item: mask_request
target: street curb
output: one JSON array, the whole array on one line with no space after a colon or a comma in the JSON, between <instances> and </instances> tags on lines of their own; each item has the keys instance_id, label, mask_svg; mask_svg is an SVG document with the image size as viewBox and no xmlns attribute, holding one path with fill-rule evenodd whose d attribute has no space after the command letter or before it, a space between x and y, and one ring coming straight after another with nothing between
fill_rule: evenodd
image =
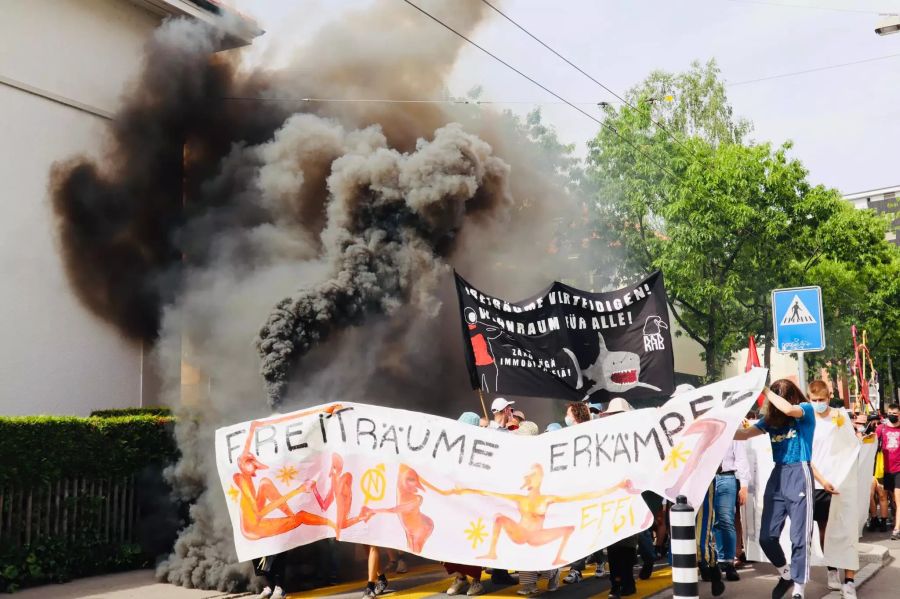
<instances>
[{"instance_id":1,"label":"street curb","mask_svg":"<svg viewBox=\"0 0 900 599\"><path fill-rule=\"evenodd\" d=\"M856 574L855 580L857 589L861 587L879 571L879 570L892 561L890 550L886 547L878 545L860 544L861 551L860 556L861 569ZM837 590L823 595L821 599L840 599L842 595L841 591Z\"/></svg>"},{"instance_id":2,"label":"street curb","mask_svg":"<svg viewBox=\"0 0 900 599\"><path fill-rule=\"evenodd\" d=\"M858 590L861 587L879 571L886 565L892 561L890 551L887 547L871 544L860 544L860 563L862 567L856 574L856 586ZM667 599L673 597L673 591L671 586L666 588L645 598L646 599ZM842 596L841 591L832 591L822 596L822 599L840 599Z\"/></svg>"}]
</instances>

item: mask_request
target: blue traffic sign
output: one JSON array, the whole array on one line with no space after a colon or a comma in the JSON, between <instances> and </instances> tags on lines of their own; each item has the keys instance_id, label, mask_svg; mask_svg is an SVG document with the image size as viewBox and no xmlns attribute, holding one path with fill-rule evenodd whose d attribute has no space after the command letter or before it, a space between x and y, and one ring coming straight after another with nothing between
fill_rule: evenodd
<instances>
[{"instance_id":1,"label":"blue traffic sign","mask_svg":"<svg viewBox=\"0 0 900 599\"><path fill-rule=\"evenodd\" d=\"M825 349L825 341L821 289L817 286L780 289L772 290L772 302L776 351L781 353L821 351Z\"/></svg>"}]
</instances>

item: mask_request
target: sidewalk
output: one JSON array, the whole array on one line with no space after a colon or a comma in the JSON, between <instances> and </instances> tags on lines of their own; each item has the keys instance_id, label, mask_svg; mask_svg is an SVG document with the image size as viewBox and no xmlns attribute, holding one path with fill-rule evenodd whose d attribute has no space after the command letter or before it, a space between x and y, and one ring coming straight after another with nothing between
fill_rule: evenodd
<instances>
[{"instance_id":1,"label":"sidewalk","mask_svg":"<svg viewBox=\"0 0 900 599\"><path fill-rule=\"evenodd\" d=\"M240 596L216 591L189 589L156 582L153 569L146 569L74 580L65 584L47 585L26 589L9 596L12 599L132 599L221 599Z\"/></svg>"},{"instance_id":2,"label":"sidewalk","mask_svg":"<svg viewBox=\"0 0 900 599\"><path fill-rule=\"evenodd\" d=\"M900 592L900 541L889 541L890 533L865 533L861 542L861 571L856 575L858 596L863 599L868 598L897 597ZM739 571L741 577L741 581L728 583L723 597L747 597L768 598L777 581L774 569L771 565L758 563ZM826 568L814 566L811 570L811 579L807 586L805 595L806 599L840 599L841 595L839 591L830 591L826 586ZM700 599L708 599L712 597L708 583L700 582ZM672 597L672 589L667 589L651 597L654 599L661 599Z\"/></svg>"},{"instance_id":3,"label":"sidewalk","mask_svg":"<svg viewBox=\"0 0 900 599\"><path fill-rule=\"evenodd\" d=\"M16 599L52 598L57 599L231 599L250 595L188 589L156 582L151 569L83 579L60 585L49 585L24 590L14 595ZM887 533L867 533L862 540L861 570L857 577L859 598L877 598L899 596L900 581L900 541L890 541ZM423 599L447 597L444 592L451 582L442 566L431 562L410 568L409 573L391 579L390 588L393 592L386 594L384 598ZM769 597L776 580L772 567L767 564L756 564L740 571L741 581L728 584L724 597ZM564 585L550 596L554 599L571 599L591 597L607 598L609 586L608 578L595 579L592 569L587 569L585 581L575 585ZM289 593L290 599L359 599L365 584L363 579L310 591ZM638 594L631 599L659 599L671 597L671 572L667 565L659 564L651 580L638 581ZM825 584L825 568L812 568L812 578L806 590L806 599L838 599L841 593L828 591ZM517 586L493 587L485 575L486 597L517 598ZM700 583L700 598L711 598L709 583ZM546 580L538 585L545 590Z\"/></svg>"}]
</instances>

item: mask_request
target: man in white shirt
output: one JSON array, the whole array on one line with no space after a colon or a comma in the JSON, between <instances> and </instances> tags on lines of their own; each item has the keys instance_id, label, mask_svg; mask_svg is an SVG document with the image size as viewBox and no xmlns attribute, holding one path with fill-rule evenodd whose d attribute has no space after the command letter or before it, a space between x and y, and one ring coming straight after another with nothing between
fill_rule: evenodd
<instances>
[{"instance_id":1,"label":"man in white shirt","mask_svg":"<svg viewBox=\"0 0 900 599\"><path fill-rule=\"evenodd\" d=\"M714 511L715 516L713 529L714 533L718 565L728 581L741 580L734 566L736 552L737 538L735 524L736 508L738 504L742 505L746 502L750 473L749 463L747 458L745 441L732 441L724 457L715 479Z\"/></svg>"},{"instance_id":2,"label":"man in white shirt","mask_svg":"<svg viewBox=\"0 0 900 599\"><path fill-rule=\"evenodd\" d=\"M837 490L826 477L835 476L846 465L836 464L835 445L856 435L848 414L843 409L831 408L829 402L831 394L826 383L818 379L809 384L809 398L816 415L816 421L811 460L815 483L813 510L813 520L818 524L821 547L824 553L826 532L832 501L832 495L837 495ZM843 584L837 568L828 565L827 584L829 589L841 591L844 599L856 599L855 570L845 569ZM839 435L844 435L847 439L838 439ZM850 549L856 551L855 543Z\"/></svg>"}]
</instances>

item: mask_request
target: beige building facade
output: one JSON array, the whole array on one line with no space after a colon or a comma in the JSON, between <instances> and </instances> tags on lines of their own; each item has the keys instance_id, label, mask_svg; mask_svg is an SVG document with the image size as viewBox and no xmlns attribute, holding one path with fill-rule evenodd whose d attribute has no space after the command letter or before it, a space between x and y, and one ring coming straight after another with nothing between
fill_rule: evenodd
<instances>
[{"instance_id":1,"label":"beige building facade","mask_svg":"<svg viewBox=\"0 0 900 599\"><path fill-rule=\"evenodd\" d=\"M141 345L126 341L119 333L87 311L70 290L56 246L54 219L48 196L48 177L52 163L81 154L97 155L102 147L105 124L118 107L121 93L140 68L144 44L165 17L183 15L218 23L215 16L221 9L211 2L176 0L4 0L0 22L0 290L0 415L36 414L40 413L84 415L95 409L139 406L153 401L144 373L144 353ZM235 45L250 41L237 39Z\"/></svg>"}]
</instances>

